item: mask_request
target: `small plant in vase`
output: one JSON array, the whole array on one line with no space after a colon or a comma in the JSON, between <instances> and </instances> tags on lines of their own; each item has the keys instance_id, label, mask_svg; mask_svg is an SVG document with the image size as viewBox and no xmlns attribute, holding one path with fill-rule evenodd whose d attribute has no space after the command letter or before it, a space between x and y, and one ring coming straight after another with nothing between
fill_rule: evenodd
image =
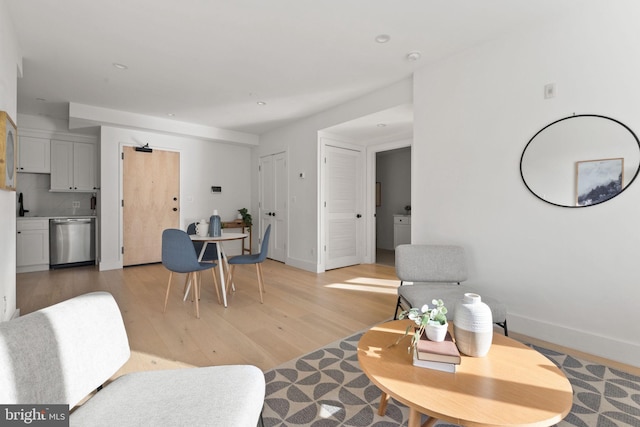
<instances>
[{"instance_id":1,"label":"small plant in vase","mask_svg":"<svg viewBox=\"0 0 640 427\"><path fill-rule=\"evenodd\" d=\"M417 343L424 332L426 331L427 336L430 340L439 342L444 340L447 332L448 326L446 315L448 311L444 304L443 300L439 299L433 299L432 303L434 307L430 308L426 303L421 309L413 308L402 312L399 317L401 319L407 318L413 321L417 326L412 336L411 343L408 349L410 351ZM405 332L404 337L408 335L412 327L410 325Z\"/></svg>"}]
</instances>

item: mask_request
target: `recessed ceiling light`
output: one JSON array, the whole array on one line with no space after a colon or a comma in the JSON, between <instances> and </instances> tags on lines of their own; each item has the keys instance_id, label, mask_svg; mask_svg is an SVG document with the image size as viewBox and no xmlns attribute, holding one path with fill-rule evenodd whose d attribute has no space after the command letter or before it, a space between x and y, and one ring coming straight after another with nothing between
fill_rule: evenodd
<instances>
[{"instance_id":1,"label":"recessed ceiling light","mask_svg":"<svg viewBox=\"0 0 640 427\"><path fill-rule=\"evenodd\" d=\"M419 60L421 57L421 53L418 51L411 51L413 52L409 52L406 56L406 59L413 62Z\"/></svg>"},{"instance_id":2,"label":"recessed ceiling light","mask_svg":"<svg viewBox=\"0 0 640 427\"><path fill-rule=\"evenodd\" d=\"M262 101L257 101L257 105L261 106L265 106L266 104L266 102Z\"/></svg>"},{"instance_id":3,"label":"recessed ceiling light","mask_svg":"<svg viewBox=\"0 0 640 427\"><path fill-rule=\"evenodd\" d=\"M174 117L176 115L173 113L168 113L166 114L170 117Z\"/></svg>"},{"instance_id":4,"label":"recessed ceiling light","mask_svg":"<svg viewBox=\"0 0 640 427\"><path fill-rule=\"evenodd\" d=\"M113 66L118 69L121 70L127 70L128 68L129 67L125 65L120 63L113 63Z\"/></svg>"},{"instance_id":5,"label":"recessed ceiling light","mask_svg":"<svg viewBox=\"0 0 640 427\"><path fill-rule=\"evenodd\" d=\"M387 126L387 124L383 123L379 123L375 126L382 128Z\"/></svg>"},{"instance_id":6,"label":"recessed ceiling light","mask_svg":"<svg viewBox=\"0 0 640 427\"><path fill-rule=\"evenodd\" d=\"M45 102L46 100L46 99L39 97L35 99L40 102Z\"/></svg>"},{"instance_id":7,"label":"recessed ceiling light","mask_svg":"<svg viewBox=\"0 0 640 427\"><path fill-rule=\"evenodd\" d=\"M385 34L381 34L375 37L375 41L378 43L387 43L390 39L391 38L389 35Z\"/></svg>"}]
</instances>

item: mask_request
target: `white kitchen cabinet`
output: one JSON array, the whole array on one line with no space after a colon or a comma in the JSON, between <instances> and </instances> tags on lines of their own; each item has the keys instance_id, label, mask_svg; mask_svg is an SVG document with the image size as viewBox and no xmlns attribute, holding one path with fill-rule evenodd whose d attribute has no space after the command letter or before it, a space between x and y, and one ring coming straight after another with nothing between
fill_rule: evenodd
<instances>
[{"instance_id":1,"label":"white kitchen cabinet","mask_svg":"<svg viewBox=\"0 0 640 427\"><path fill-rule=\"evenodd\" d=\"M48 219L24 219L17 221L16 258L16 269L17 273L30 271L49 270L49 224Z\"/></svg>"},{"instance_id":2,"label":"white kitchen cabinet","mask_svg":"<svg viewBox=\"0 0 640 427\"><path fill-rule=\"evenodd\" d=\"M97 151L96 144L90 143L65 141L61 140L51 140L51 191L81 191L88 192L97 190Z\"/></svg>"},{"instance_id":3,"label":"white kitchen cabinet","mask_svg":"<svg viewBox=\"0 0 640 427\"><path fill-rule=\"evenodd\" d=\"M19 136L18 147L18 172L41 173L50 173L50 150L51 144L49 139L24 136Z\"/></svg>"},{"instance_id":4,"label":"white kitchen cabinet","mask_svg":"<svg viewBox=\"0 0 640 427\"><path fill-rule=\"evenodd\" d=\"M394 215L394 248L401 244L411 244L411 216L407 215Z\"/></svg>"}]
</instances>

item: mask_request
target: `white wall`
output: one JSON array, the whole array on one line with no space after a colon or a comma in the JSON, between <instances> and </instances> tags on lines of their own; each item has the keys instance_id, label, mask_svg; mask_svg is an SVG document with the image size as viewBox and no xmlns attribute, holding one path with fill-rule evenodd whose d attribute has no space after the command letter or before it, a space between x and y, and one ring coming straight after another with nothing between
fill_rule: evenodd
<instances>
[{"instance_id":1,"label":"white wall","mask_svg":"<svg viewBox=\"0 0 640 427\"><path fill-rule=\"evenodd\" d=\"M452 243L466 246L470 261L470 283L507 303L511 330L640 367L640 312L638 308L640 267L638 245L640 241L640 185L632 184L623 194L604 204L580 209L560 208L540 201L525 188L519 174L519 159L526 142L541 128L554 120L576 113L591 113L614 117L640 133L640 57L635 54L640 36L640 3L633 0L623 0L573 10L570 16L536 29L524 30L420 70L414 76L413 225L412 238L415 243ZM556 82L557 97L543 100L543 85Z\"/></svg>"},{"instance_id":2,"label":"white wall","mask_svg":"<svg viewBox=\"0 0 640 427\"><path fill-rule=\"evenodd\" d=\"M285 126L261 135L259 147L253 151L252 164L257 165L259 156L284 151L288 151L289 210L288 247L286 263L310 271L318 271L320 261L319 252L318 207L318 157L319 153L318 138L318 131L322 129L395 106L411 103L412 99L411 79L407 79L395 84L326 111L301 120L291 125ZM253 194L257 195L257 166L252 176ZM253 212L258 212L257 196L252 207ZM303 180L297 177L303 170L307 177Z\"/></svg>"},{"instance_id":3,"label":"white wall","mask_svg":"<svg viewBox=\"0 0 640 427\"><path fill-rule=\"evenodd\" d=\"M376 229L377 247L389 250L394 250L394 214L405 214L404 206L411 205L411 148L407 147L378 153L376 157L376 182L381 182L381 206L376 208ZM411 145L411 140L406 142Z\"/></svg>"},{"instance_id":4,"label":"white wall","mask_svg":"<svg viewBox=\"0 0 640 427\"><path fill-rule=\"evenodd\" d=\"M13 316L16 309L16 203L16 192L0 190L0 241L0 321L7 320ZM17 87L18 69L22 67L21 58L13 24L9 16L9 12L4 1L0 0L0 111L6 111L16 124L19 132L20 124L17 120Z\"/></svg>"},{"instance_id":5,"label":"white wall","mask_svg":"<svg viewBox=\"0 0 640 427\"><path fill-rule=\"evenodd\" d=\"M234 220L238 209L250 206L252 198L251 189L251 160L250 147L157 133L110 127L102 127L100 141L101 189L98 202L100 221L100 270L122 268L121 241L122 236L120 224L121 218L121 159L120 155L123 146L139 146L149 142L151 148L180 152L180 184L181 228L185 229L189 223L202 218L208 218L217 209L223 221ZM222 186L222 193L211 193L211 186ZM239 242L237 250L229 253L239 253Z\"/></svg>"}]
</instances>

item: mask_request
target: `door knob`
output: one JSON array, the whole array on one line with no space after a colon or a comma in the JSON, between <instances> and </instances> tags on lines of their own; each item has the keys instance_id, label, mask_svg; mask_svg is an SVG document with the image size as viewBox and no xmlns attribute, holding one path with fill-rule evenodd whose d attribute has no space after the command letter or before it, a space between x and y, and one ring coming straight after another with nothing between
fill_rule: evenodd
<instances>
[{"instance_id":1,"label":"door knob","mask_svg":"<svg viewBox=\"0 0 640 427\"><path fill-rule=\"evenodd\" d=\"M174 206L173 211L177 211L179 209L175 207Z\"/></svg>"},{"instance_id":2,"label":"door knob","mask_svg":"<svg viewBox=\"0 0 640 427\"><path fill-rule=\"evenodd\" d=\"M356 216L357 218L361 218L363 216L361 214L357 214Z\"/></svg>"}]
</instances>

